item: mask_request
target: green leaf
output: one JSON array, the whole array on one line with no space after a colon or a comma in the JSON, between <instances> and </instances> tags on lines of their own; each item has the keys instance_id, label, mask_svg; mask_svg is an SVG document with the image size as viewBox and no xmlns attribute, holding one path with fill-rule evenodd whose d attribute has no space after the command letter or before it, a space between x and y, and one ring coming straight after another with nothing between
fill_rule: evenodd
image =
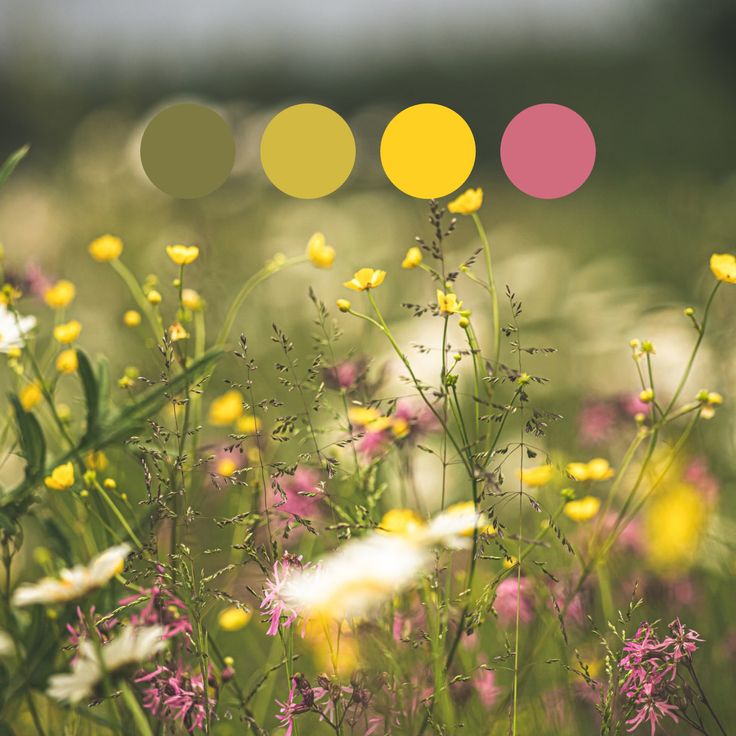
<instances>
[{"instance_id":1,"label":"green leaf","mask_svg":"<svg viewBox=\"0 0 736 736\"><path fill-rule=\"evenodd\" d=\"M16 167L26 155L30 149L30 145L25 145L9 156L0 168L0 187L3 185L13 172Z\"/></svg>"},{"instance_id":2,"label":"green leaf","mask_svg":"<svg viewBox=\"0 0 736 736\"><path fill-rule=\"evenodd\" d=\"M208 370L212 368L225 351L221 348L214 348L190 365L186 370L172 378L168 383L155 386L142 394L136 402L109 416L98 427L94 438L85 434L76 447L52 462L49 470L91 450L101 449L114 442L126 439L148 418L152 416L169 400L169 396L181 392L185 387L201 379ZM19 503L29 504L28 495L44 475L43 460L41 460L41 471L32 477L27 476L23 482L0 497L0 509ZM30 421L37 429L43 448L43 456L45 459L45 443L38 423L31 414L25 414L16 397L10 396L17 411L24 420L30 417ZM18 422L20 427L21 419L19 415ZM99 390L97 396L99 401Z\"/></svg>"},{"instance_id":3,"label":"green leaf","mask_svg":"<svg viewBox=\"0 0 736 736\"><path fill-rule=\"evenodd\" d=\"M25 472L27 481L34 482L42 476L45 467L46 451L46 445L43 433L40 425L34 414L24 411L17 396L11 395L10 400L14 409L22 453L26 460Z\"/></svg>"},{"instance_id":4,"label":"green leaf","mask_svg":"<svg viewBox=\"0 0 736 736\"><path fill-rule=\"evenodd\" d=\"M86 429L82 441L84 443L93 440L98 429L99 421L100 395L99 385L94 370L88 357L81 349L77 349L78 366L78 370L84 393L86 409Z\"/></svg>"}]
</instances>

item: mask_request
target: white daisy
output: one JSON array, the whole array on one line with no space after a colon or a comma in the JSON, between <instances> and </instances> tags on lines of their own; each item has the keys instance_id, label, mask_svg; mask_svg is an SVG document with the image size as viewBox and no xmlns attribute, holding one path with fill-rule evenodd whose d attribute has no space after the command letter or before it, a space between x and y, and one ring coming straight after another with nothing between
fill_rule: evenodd
<instances>
[{"instance_id":1,"label":"white daisy","mask_svg":"<svg viewBox=\"0 0 736 736\"><path fill-rule=\"evenodd\" d=\"M92 590L102 587L113 577L124 570L125 561L131 550L128 544L122 544L110 548L99 554L86 566L80 565L61 571L58 578L45 578L34 584L23 584L16 589L12 601L15 606L24 606L36 604L52 604L68 602L82 597Z\"/></svg>"},{"instance_id":2,"label":"white daisy","mask_svg":"<svg viewBox=\"0 0 736 736\"><path fill-rule=\"evenodd\" d=\"M432 518L425 528L418 530L417 535L423 543L432 545L437 544L453 550L468 549L472 544L472 539L475 529L479 532L488 534L493 532L493 528L489 523L485 514L477 511L472 501L455 503Z\"/></svg>"},{"instance_id":3,"label":"white daisy","mask_svg":"<svg viewBox=\"0 0 736 736\"><path fill-rule=\"evenodd\" d=\"M77 703L92 696L105 673L112 675L122 669L132 665L137 666L149 660L166 647L163 626L151 626L149 627L126 627L120 635L101 647L100 651L88 640L82 641L78 650L78 655L72 664L70 673L54 674L49 680L48 695L57 700L66 702Z\"/></svg>"},{"instance_id":4,"label":"white daisy","mask_svg":"<svg viewBox=\"0 0 736 736\"><path fill-rule=\"evenodd\" d=\"M27 334L36 326L36 318L32 316L18 317L9 310L5 304L0 304L0 353L6 353L11 350L24 347Z\"/></svg>"},{"instance_id":5,"label":"white daisy","mask_svg":"<svg viewBox=\"0 0 736 736\"><path fill-rule=\"evenodd\" d=\"M432 556L428 550L401 536L372 533L362 538L349 542L321 561L316 568L305 569L301 572L292 574L281 591L282 599L294 610L307 617L325 615L337 618L347 618L365 615L398 592L414 583L431 562Z\"/></svg>"}]
</instances>

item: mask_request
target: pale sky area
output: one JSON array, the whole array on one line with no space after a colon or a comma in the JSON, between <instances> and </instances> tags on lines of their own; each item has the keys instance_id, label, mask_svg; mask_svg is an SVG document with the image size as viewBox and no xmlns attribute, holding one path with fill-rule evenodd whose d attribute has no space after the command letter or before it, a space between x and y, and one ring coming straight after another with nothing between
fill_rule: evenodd
<instances>
[{"instance_id":1,"label":"pale sky area","mask_svg":"<svg viewBox=\"0 0 736 736\"><path fill-rule=\"evenodd\" d=\"M377 0L157 0L0 0L0 60L7 65L39 64L85 76L113 70L122 75L135 74L153 64L172 78L197 68L253 61L277 60L305 73L341 73L353 64L389 64L404 56L433 58L439 60L467 48L505 49L512 45L611 46L626 44L650 30L650 20L661 3L657 0Z\"/></svg>"}]
</instances>

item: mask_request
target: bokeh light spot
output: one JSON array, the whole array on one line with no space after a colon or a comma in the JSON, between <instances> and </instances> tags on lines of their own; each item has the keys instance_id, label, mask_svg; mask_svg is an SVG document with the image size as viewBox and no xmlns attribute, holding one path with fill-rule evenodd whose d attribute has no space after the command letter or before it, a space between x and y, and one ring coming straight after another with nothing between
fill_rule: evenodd
<instances>
[{"instance_id":1,"label":"bokeh light spot","mask_svg":"<svg viewBox=\"0 0 736 736\"><path fill-rule=\"evenodd\" d=\"M355 163L356 147L352 132L344 119L331 108L311 103L303 103L286 108L280 112L269 122L262 136L260 152L264 172L273 185L286 194L295 198L312 199L326 196L338 189L349 176Z\"/></svg>"},{"instance_id":2,"label":"bokeh light spot","mask_svg":"<svg viewBox=\"0 0 736 736\"><path fill-rule=\"evenodd\" d=\"M508 178L518 189L530 196L542 199L554 199L564 197L578 189L587 179L592 171L596 156L596 146L594 136L587 122L574 110L559 104L546 103L528 107L516 115L508 125L502 137L500 149L501 162Z\"/></svg>"},{"instance_id":3,"label":"bokeh light spot","mask_svg":"<svg viewBox=\"0 0 736 736\"><path fill-rule=\"evenodd\" d=\"M148 177L155 186L173 197L187 199L203 197L218 189L229 176L234 162L235 146L231 130L226 121L214 109L195 103L180 103L166 108L155 115L146 128L141 141L140 154L143 167Z\"/></svg>"},{"instance_id":4,"label":"bokeh light spot","mask_svg":"<svg viewBox=\"0 0 736 736\"><path fill-rule=\"evenodd\" d=\"M422 103L402 110L389 123L384 132L380 147L381 162L387 177L401 191L415 198L429 199L445 196L460 188L470 175L475 162L476 148L474 136L466 121L456 112L448 107L431 103Z\"/></svg>"}]
</instances>

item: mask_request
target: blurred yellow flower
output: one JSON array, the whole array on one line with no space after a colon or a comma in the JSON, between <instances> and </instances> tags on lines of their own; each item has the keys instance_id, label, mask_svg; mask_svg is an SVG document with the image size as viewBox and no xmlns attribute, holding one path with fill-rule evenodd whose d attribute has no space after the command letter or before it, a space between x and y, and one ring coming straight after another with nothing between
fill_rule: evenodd
<instances>
[{"instance_id":1,"label":"blurred yellow flower","mask_svg":"<svg viewBox=\"0 0 736 736\"><path fill-rule=\"evenodd\" d=\"M252 612L244 609L238 606L232 605L222 610L218 616L218 624L221 629L225 631L232 632L237 631L245 627L250 621L252 617Z\"/></svg>"},{"instance_id":2,"label":"blurred yellow flower","mask_svg":"<svg viewBox=\"0 0 736 736\"><path fill-rule=\"evenodd\" d=\"M136 327L140 325L142 320L141 314L135 310L127 310L123 316L123 322L125 326L130 327Z\"/></svg>"},{"instance_id":3,"label":"blurred yellow flower","mask_svg":"<svg viewBox=\"0 0 736 736\"><path fill-rule=\"evenodd\" d=\"M457 295L453 293L449 293L445 294L442 290L437 289L436 293L438 305L440 313L447 314L451 314L458 313L462 306L462 302L457 300Z\"/></svg>"},{"instance_id":4,"label":"blurred yellow flower","mask_svg":"<svg viewBox=\"0 0 736 736\"><path fill-rule=\"evenodd\" d=\"M382 270L377 270L370 268L363 268L355 272L353 279L344 283L343 285L356 291L363 291L371 289L381 285L385 278L386 272Z\"/></svg>"},{"instance_id":5,"label":"blurred yellow flower","mask_svg":"<svg viewBox=\"0 0 736 736\"><path fill-rule=\"evenodd\" d=\"M74 373L78 367L77 351L73 348L64 350L58 355L55 363L57 371L61 373L68 374Z\"/></svg>"},{"instance_id":6,"label":"blurred yellow flower","mask_svg":"<svg viewBox=\"0 0 736 736\"><path fill-rule=\"evenodd\" d=\"M54 327L53 334L54 338L61 344L69 344L77 340L81 332L82 326L78 320L72 320L66 323L60 324Z\"/></svg>"},{"instance_id":7,"label":"blurred yellow flower","mask_svg":"<svg viewBox=\"0 0 736 736\"><path fill-rule=\"evenodd\" d=\"M25 412L30 412L41 400L43 396L40 385L36 380L23 386L19 393L19 400L22 407Z\"/></svg>"},{"instance_id":8,"label":"blurred yellow flower","mask_svg":"<svg viewBox=\"0 0 736 736\"><path fill-rule=\"evenodd\" d=\"M651 566L663 573L681 574L684 567L690 566L695 560L699 552L699 545L705 531L707 514L702 495L696 487L688 483L678 483L657 493L645 508L644 518L646 555Z\"/></svg>"},{"instance_id":9,"label":"blurred yellow flower","mask_svg":"<svg viewBox=\"0 0 736 736\"><path fill-rule=\"evenodd\" d=\"M53 469L51 475L45 478L44 483L49 489L56 490L67 490L73 486L75 478L74 475L74 467L72 462L68 462Z\"/></svg>"},{"instance_id":10,"label":"blurred yellow flower","mask_svg":"<svg viewBox=\"0 0 736 736\"><path fill-rule=\"evenodd\" d=\"M155 289L152 289L147 292L146 297L149 303L155 306L159 305L162 300L162 296L159 291Z\"/></svg>"},{"instance_id":11,"label":"blurred yellow flower","mask_svg":"<svg viewBox=\"0 0 736 736\"><path fill-rule=\"evenodd\" d=\"M199 256L199 248L196 246L190 246L179 244L174 245L170 245L166 247L166 252L170 259L179 266L192 264Z\"/></svg>"},{"instance_id":12,"label":"blurred yellow flower","mask_svg":"<svg viewBox=\"0 0 736 736\"><path fill-rule=\"evenodd\" d=\"M123 250L123 245L122 241L119 237L107 234L96 239L90 243L88 250L93 259L99 262L107 262L118 259Z\"/></svg>"},{"instance_id":13,"label":"blurred yellow flower","mask_svg":"<svg viewBox=\"0 0 736 736\"><path fill-rule=\"evenodd\" d=\"M378 528L378 532L408 536L413 536L418 532L422 531L426 526L426 522L414 510L406 508L398 508L390 510L384 514Z\"/></svg>"},{"instance_id":14,"label":"blurred yellow flower","mask_svg":"<svg viewBox=\"0 0 736 736\"><path fill-rule=\"evenodd\" d=\"M364 427L373 432L379 432L392 426L392 419L383 415L378 409L371 407L354 406L349 409L348 416L350 423L355 426Z\"/></svg>"},{"instance_id":15,"label":"blurred yellow flower","mask_svg":"<svg viewBox=\"0 0 736 736\"><path fill-rule=\"evenodd\" d=\"M480 188L473 189L469 188L461 195L448 204L448 208L449 212L455 214L469 215L478 211L482 205L483 201L483 190Z\"/></svg>"},{"instance_id":16,"label":"blurred yellow flower","mask_svg":"<svg viewBox=\"0 0 736 736\"><path fill-rule=\"evenodd\" d=\"M214 426L226 426L230 425L239 419L243 413L243 396L238 390L232 389L227 391L212 401L209 410L209 423Z\"/></svg>"},{"instance_id":17,"label":"blurred yellow flower","mask_svg":"<svg viewBox=\"0 0 736 736\"><path fill-rule=\"evenodd\" d=\"M607 460L603 458L595 458L586 463L582 462L576 462L568 463L566 467L567 474L573 479L577 481L600 481L608 479L614 475L614 471Z\"/></svg>"},{"instance_id":18,"label":"blurred yellow flower","mask_svg":"<svg viewBox=\"0 0 736 736\"><path fill-rule=\"evenodd\" d=\"M223 477L231 477L238 468L236 462L231 457L221 458L217 464L216 469L217 474Z\"/></svg>"},{"instance_id":19,"label":"blurred yellow flower","mask_svg":"<svg viewBox=\"0 0 736 736\"><path fill-rule=\"evenodd\" d=\"M58 309L66 307L74 300L76 292L75 284L67 280L60 280L44 292L44 299L48 306L54 309Z\"/></svg>"},{"instance_id":20,"label":"blurred yellow flower","mask_svg":"<svg viewBox=\"0 0 736 736\"><path fill-rule=\"evenodd\" d=\"M308 258L316 267L326 269L330 268L333 264L335 257L335 249L326 244L324 233L318 232L312 235L308 242L306 250L306 254Z\"/></svg>"},{"instance_id":21,"label":"blurred yellow flower","mask_svg":"<svg viewBox=\"0 0 736 736\"><path fill-rule=\"evenodd\" d=\"M550 464L545 464L534 467L517 471L517 477L526 485L530 487L540 487L547 484L552 478L554 467Z\"/></svg>"},{"instance_id":22,"label":"blurred yellow flower","mask_svg":"<svg viewBox=\"0 0 736 736\"><path fill-rule=\"evenodd\" d=\"M421 249L417 246L413 246L408 249L402 263L402 268L407 269L412 269L422 264L423 256Z\"/></svg>"},{"instance_id":23,"label":"blurred yellow flower","mask_svg":"<svg viewBox=\"0 0 736 736\"><path fill-rule=\"evenodd\" d=\"M168 329L169 339L170 337L171 342L176 342L188 338L189 334L183 326L179 321L173 322Z\"/></svg>"},{"instance_id":24,"label":"blurred yellow flower","mask_svg":"<svg viewBox=\"0 0 736 736\"><path fill-rule=\"evenodd\" d=\"M590 495L582 498L571 501L566 504L564 508L564 512L566 516L576 522L583 522L591 519L596 516L600 509L601 502L599 498Z\"/></svg>"},{"instance_id":25,"label":"blurred yellow flower","mask_svg":"<svg viewBox=\"0 0 736 736\"><path fill-rule=\"evenodd\" d=\"M182 303L184 307L192 311L199 311L203 306L203 301L201 296L196 290L189 288L182 289Z\"/></svg>"},{"instance_id":26,"label":"blurred yellow flower","mask_svg":"<svg viewBox=\"0 0 736 736\"><path fill-rule=\"evenodd\" d=\"M399 439L406 437L409 433L411 428L409 422L403 418L395 418L391 417L391 429L394 436Z\"/></svg>"},{"instance_id":27,"label":"blurred yellow flower","mask_svg":"<svg viewBox=\"0 0 736 736\"><path fill-rule=\"evenodd\" d=\"M236 428L238 433L252 435L250 434L255 434L260 430L262 425L261 420L257 417L255 417L251 414L245 414L237 420Z\"/></svg>"},{"instance_id":28,"label":"blurred yellow flower","mask_svg":"<svg viewBox=\"0 0 736 736\"><path fill-rule=\"evenodd\" d=\"M105 453L101 450L89 451L85 457L85 464L88 469L102 472L102 471L106 470L109 465L108 459Z\"/></svg>"},{"instance_id":29,"label":"blurred yellow flower","mask_svg":"<svg viewBox=\"0 0 736 736\"><path fill-rule=\"evenodd\" d=\"M731 254L713 254L710 259L710 267L713 274L718 280L732 284L736 283L736 257Z\"/></svg>"},{"instance_id":30,"label":"blurred yellow flower","mask_svg":"<svg viewBox=\"0 0 736 736\"><path fill-rule=\"evenodd\" d=\"M348 312L351 308L351 301L344 299L339 299L335 302L338 308L341 312Z\"/></svg>"}]
</instances>

